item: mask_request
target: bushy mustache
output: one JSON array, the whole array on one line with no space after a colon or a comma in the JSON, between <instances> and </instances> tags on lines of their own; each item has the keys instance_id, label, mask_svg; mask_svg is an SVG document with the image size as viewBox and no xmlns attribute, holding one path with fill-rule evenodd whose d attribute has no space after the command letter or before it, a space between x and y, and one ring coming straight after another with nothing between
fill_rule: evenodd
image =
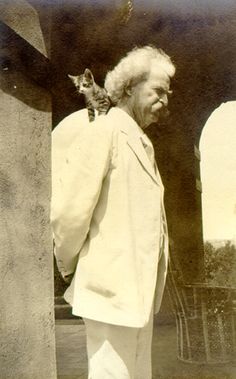
<instances>
[{"instance_id":1,"label":"bushy mustache","mask_svg":"<svg viewBox=\"0 0 236 379\"><path fill-rule=\"evenodd\" d=\"M160 121L164 120L163 121L167 119L169 117L170 113L170 112L168 108L169 107L164 106L163 107L159 109L156 113L158 116L158 120Z\"/></svg>"},{"instance_id":2,"label":"bushy mustache","mask_svg":"<svg viewBox=\"0 0 236 379\"><path fill-rule=\"evenodd\" d=\"M167 108L169 107L164 107L160 109L160 113L159 114L160 118L165 119L169 117L170 113L169 109Z\"/></svg>"}]
</instances>

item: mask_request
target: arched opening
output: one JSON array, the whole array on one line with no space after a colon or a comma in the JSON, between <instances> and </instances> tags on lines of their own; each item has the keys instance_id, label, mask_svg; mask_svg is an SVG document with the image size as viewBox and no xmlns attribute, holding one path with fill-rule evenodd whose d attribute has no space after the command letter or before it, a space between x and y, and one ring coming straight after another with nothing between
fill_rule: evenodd
<instances>
[{"instance_id":1,"label":"arched opening","mask_svg":"<svg viewBox=\"0 0 236 379\"><path fill-rule=\"evenodd\" d=\"M216 285L232 285L236 286L235 274L236 270L236 101L231 101L223 104L212 113L205 126L202 133L200 142L201 160L202 202L203 230L203 234L205 246L205 256L206 276L208 280Z\"/></svg>"},{"instance_id":2,"label":"arched opening","mask_svg":"<svg viewBox=\"0 0 236 379\"><path fill-rule=\"evenodd\" d=\"M203 130L200 142L201 160L201 177L203 190L202 197L203 227L204 241L230 240L235 242L236 238L236 101L224 103L212 113Z\"/></svg>"}]
</instances>

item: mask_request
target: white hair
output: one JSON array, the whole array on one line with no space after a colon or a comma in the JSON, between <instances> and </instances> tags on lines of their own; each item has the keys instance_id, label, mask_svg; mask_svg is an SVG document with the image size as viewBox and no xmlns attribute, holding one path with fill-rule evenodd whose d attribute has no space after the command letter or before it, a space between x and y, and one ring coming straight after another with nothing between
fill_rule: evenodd
<instances>
[{"instance_id":1,"label":"white hair","mask_svg":"<svg viewBox=\"0 0 236 379\"><path fill-rule=\"evenodd\" d=\"M161 69L165 71L170 78L175 74L175 67L172 62L170 58L162 49L158 49L152 46L146 46L139 48L136 47L132 50L124 57L120 61L117 65L113 70L108 72L106 76L104 85L112 102L114 105L118 103L120 99L124 96L126 87L134 85L143 80L147 77L150 71L151 65L155 65L156 67Z\"/></svg>"}]
</instances>

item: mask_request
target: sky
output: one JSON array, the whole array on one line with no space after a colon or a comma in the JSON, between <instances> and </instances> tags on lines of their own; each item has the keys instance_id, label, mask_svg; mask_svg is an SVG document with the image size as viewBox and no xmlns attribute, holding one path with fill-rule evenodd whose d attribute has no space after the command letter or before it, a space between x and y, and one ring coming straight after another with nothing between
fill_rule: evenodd
<instances>
[{"instance_id":1,"label":"sky","mask_svg":"<svg viewBox=\"0 0 236 379\"><path fill-rule=\"evenodd\" d=\"M204 240L215 239L228 239L236 241L236 101L232 101L223 104L212 113L205 126L202 133L200 142L201 162L202 198L203 224L203 228Z\"/></svg>"}]
</instances>

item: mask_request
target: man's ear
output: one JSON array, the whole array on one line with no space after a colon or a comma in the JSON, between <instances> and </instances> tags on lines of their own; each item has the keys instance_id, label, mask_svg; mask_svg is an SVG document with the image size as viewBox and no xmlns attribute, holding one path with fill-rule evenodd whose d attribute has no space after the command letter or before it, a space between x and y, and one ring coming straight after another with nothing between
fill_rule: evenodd
<instances>
[{"instance_id":1,"label":"man's ear","mask_svg":"<svg viewBox=\"0 0 236 379\"><path fill-rule=\"evenodd\" d=\"M131 96L133 91L133 87L129 85L125 87L125 93L127 96Z\"/></svg>"}]
</instances>

